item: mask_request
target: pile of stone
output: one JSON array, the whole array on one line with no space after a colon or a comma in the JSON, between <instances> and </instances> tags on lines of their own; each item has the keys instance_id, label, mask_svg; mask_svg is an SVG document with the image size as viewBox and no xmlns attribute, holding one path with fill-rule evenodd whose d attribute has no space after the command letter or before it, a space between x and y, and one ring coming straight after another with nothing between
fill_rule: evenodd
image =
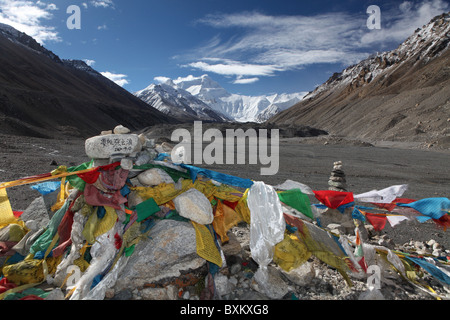
<instances>
[{"instance_id":1,"label":"pile of stone","mask_svg":"<svg viewBox=\"0 0 450 320\"><path fill-rule=\"evenodd\" d=\"M121 167L127 170L131 170L133 168L133 164L140 165L144 164L155 158L158 153L155 148L157 147L153 139L147 139L145 135L132 134L128 128L119 125L113 130L101 132L101 135L87 139L85 143L85 148L86 154L89 158L94 160L94 166L100 166L115 162L120 161Z\"/></svg>"},{"instance_id":2,"label":"pile of stone","mask_svg":"<svg viewBox=\"0 0 450 320\"><path fill-rule=\"evenodd\" d=\"M328 182L329 186L329 190L335 191L346 192L347 192L347 186L345 174L342 168L343 165L341 160L336 162L334 162L334 166L332 170L331 175Z\"/></svg>"},{"instance_id":3,"label":"pile of stone","mask_svg":"<svg viewBox=\"0 0 450 320\"><path fill-rule=\"evenodd\" d=\"M442 245L432 238L431 240L425 242L421 241L416 241L412 240L409 242L402 245L401 249L408 252L415 252L419 255L429 255L434 257L438 257L447 256L450 254L450 250L445 250Z\"/></svg>"},{"instance_id":4,"label":"pile of stone","mask_svg":"<svg viewBox=\"0 0 450 320\"><path fill-rule=\"evenodd\" d=\"M410 285L394 274L387 273L380 291L369 291L365 280L351 279L354 286L350 287L342 280L342 276L337 270L330 268L318 259L313 257L296 269L286 272L273 263L269 265L269 279L272 290L268 293L260 289L253 278L258 266L251 258L251 254L248 244L249 232L248 227L242 224L231 229L229 233L230 241L222 246L226 259L227 265L216 275L214 280L218 295L223 300L269 300L273 299L290 300L435 300L432 296ZM165 294L165 299L188 300L199 300L201 296L198 289L199 282L195 285L189 285L182 288L169 287L170 294ZM117 295L111 299L127 298L132 299L145 299L149 295L142 295L143 291L136 290ZM450 296L450 289L440 286L430 277L425 275L424 278L435 285L436 292L442 296ZM400 250L406 247L413 252L417 251L423 244L413 242L398 246L391 247ZM376 236L366 240L377 246L380 239L391 242L384 237ZM450 254L450 250L445 250L441 245L443 255ZM161 287L158 291L165 291ZM415 247L416 243L419 247Z\"/></svg>"}]
</instances>

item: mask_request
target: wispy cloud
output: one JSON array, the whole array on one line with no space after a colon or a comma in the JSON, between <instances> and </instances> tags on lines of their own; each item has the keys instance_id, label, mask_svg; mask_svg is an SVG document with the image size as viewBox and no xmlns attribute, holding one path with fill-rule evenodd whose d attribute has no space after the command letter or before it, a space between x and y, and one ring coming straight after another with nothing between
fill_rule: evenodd
<instances>
[{"instance_id":1,"label":"wispy cloud","mask_svg":"<svg viewBox=\"0 0 450 320\"><path fill-rule=\"evenodd\" d=\"M238 77L234 82L233 80L233 84L249 84L254 83L258 81L259 81L259 79L258 77L250 78L242 78Z\"/></svg>"},{"instance_id":2,"label":"wispy cloud","mask_svg":"<svg viewBox=\"0 0 450 320\"><path fill-rule=\"evenodd\" d=\"M95 60L87 59L83 59L83 60L88 66L92 67L94 66L96 62Z\"/></svg>"},{"instance_id":3,"label":"wispy cloud","mask_svg":"<svg viewBox=\"0 0 450 320\"><path fill-rule=\"evenodd\" d=\"M231 28L237 32L230 39L213 38L204 46L195 50L205 57L187 65L205 71L223 74L249 77L256 76L270 76L279 71L283 71L302 68L307 65L317 63L353 63L360 60L368 55L368 52L354 51L354 43L358 41L364 31L362 30L365 20L359 19L345 13L322 14L310 17L306 16L273 16L255 12L245 12L236 14L216 15L209 15L197 22L216 28L227 29Z\"/></svg>"},{"instance_id":4,"label":"wispy cloud","mask_svg":"<svg viewBox=\"0 0 450 320\"><path fill-rule=\"evenodd\" d=\"M245 63L240 62L228 59L205 58L201 61L193 62L183 66L190 67L199 69L203 71L210 72L227 76L268 76L273 75L275 71L280 70L274 65L265 65Z\"/></svg>"},{"instance_id":5,"label":"wispy cloud","mask_svg":"<svg viewBox=\"0 0 450 320\"><path fill-rule=\"evenodd\" d=\"M111 0L92 0L90 3L95 7L112 8L116 7L115 6L113 1Z\"/></svg>"},{"instance_id":6,"label":"wispy cloud","mask_svg":"<svg viewBox=\"0 0 450 320\"><path fill-rule=\"evenodd\" d=\"M416 2L412 1L404 1L396 8L383 12L382 17L382 29L378 30L375 32L368 32L362 36L361 41L362 45L379 44L385 44L391 42L400 42L404 40L414 32L414 30L426 24L434 17L445 12L450 10L450 6L449 3L441 0L431 0L427 1Z\"/></svg>"},{"instance_id":7,"label":"wispy cloud","mask_svg":"<svg viewBox=\"0 0 450 320\"><path fill-rule=\"evenodd\" d=\"M127 84L129 84L129 81L126 79L128 76L124 74L118 74L107 71L105 72L101 72L102 75L107 78L114 82L118 85L122 87Z\"/></svg>"},{"instance_id":8,"label":"wispy cloud","mask_svg":"<svg viewBox=\"0 0 450 320\"><path fill-rule=\"evenodd\" d=\"M47 9L48 10L58 10L57 6L55 5L57 4L51 3L48 4L42 1L39 0L35 3L38 5L42 7Z\"/></svg>"},{"instance_id":9,"label":"wispy cloud","mask_svg":"<svg viewBox=\"0 0 450 320\"><path fill-rule=\"evenodd\" d=\"M56 5L52 3L47 3L40 1L35 2L26 0L0 0L0 22L11 26L18 30L27 34L32 37L41 44L51 41L62 41L58 33L54 27L45 25L45 20L49 20L53 18L53 14L51 12L58 9Z\"/></svg>"},{"instance_id":10,"label":"wispy cloud","mask_svg":"<svg viewBox=\"0 0 450 320\"><path fill-rule=\"evenodd\" d=\"M228 76L236 76L235 83L248 83L262 76L272 76L281 71L300 69L312 64L325 63L339 63L347 66L360 61L375 51L387 45L400 44L419 27L426 23L433 17L447 10L450 6L442 0L431 0L416 2L405 1L392 8L382 8L382 30L369 30L366 25L368 15L343 12L324 13L311 16L278 16L255 12L243 12L231 14L219 14L207 15L196 23L223 30L222 34L211 38L203 45L194 49L183 57L188 61L184 66ZM227 37L228 31L233 35Z\"/></svg>"}]
</instances>

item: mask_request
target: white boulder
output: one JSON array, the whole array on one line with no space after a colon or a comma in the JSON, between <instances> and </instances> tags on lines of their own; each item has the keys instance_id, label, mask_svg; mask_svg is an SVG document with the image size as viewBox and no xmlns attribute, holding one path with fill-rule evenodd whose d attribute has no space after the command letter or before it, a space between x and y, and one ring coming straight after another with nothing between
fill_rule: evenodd
<instances>
[{"instance_id":1,"label":"white boulder","mask_svg":"<svg viewBox=\"0 0 450 320\"><path fill-rule=\"evenodd\" d=\"M161 169L157 168L153 168L140 173L137 177L138 179L141 184L149 186L154 186L158 185L162 183L173 184L175 183L168 173Z\"/></svg>"},{"instance_id":2,"label":"white boulder","mask_svg":"<svg viewBox=\"0 0 450 320\"><path fill-rule=\"evenodd\" d=\"M173 201L176 209L180 216L184 217L200 224L206 225L212 223L214 218L213 213L212 207L210 202L203 193L194 188L187 191L176 197Z\"/></svg>"}]
</instances>

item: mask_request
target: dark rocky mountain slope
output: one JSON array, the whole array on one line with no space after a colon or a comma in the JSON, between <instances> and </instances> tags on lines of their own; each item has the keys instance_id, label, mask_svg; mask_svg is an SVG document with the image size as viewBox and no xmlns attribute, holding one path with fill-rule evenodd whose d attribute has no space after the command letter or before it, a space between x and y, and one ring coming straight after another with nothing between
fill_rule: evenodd
<instances>
[{"instance_id":1,"label":"dark rocky mountain slope","mask_svg":"<svg viewBox=\"0 0 450 320\"><path fill-rule=\"evenodd\" d=\"M450 148L450 49L450 14L446 13L436 17L428 24L419 29L395 50L375 55L334 75L326 82L307 95L302 102L268 120L278 126L289 125L310 125L327 131L331 134L374 141L397 141L420 142L437 145L446 148Z\"/></svg>"},{"instance_id":2,"label":"dark rocky mountain slope","mask_svg":"<svg viewBox=\"0 0 450 320\"><path fill-rule=\"evenodd\" d=\"M6 25L0 25L0 133L41 137L52 137L64 134L81 137L87 137L98 133L102 130L108 130L120 124L136 130L153 124L175 123L177 121L148 105L129 92L103 76L89 67L81 61L63 60L43 47L30 37Z\"/></svg>"}]
</instances>

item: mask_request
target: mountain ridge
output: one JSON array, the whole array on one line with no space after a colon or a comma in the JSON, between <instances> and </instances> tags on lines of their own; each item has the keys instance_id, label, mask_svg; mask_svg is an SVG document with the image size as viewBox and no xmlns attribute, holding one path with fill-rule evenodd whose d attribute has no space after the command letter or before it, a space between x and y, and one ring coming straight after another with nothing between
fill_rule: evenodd
<instances>
[{"instance_id":1,"label":"mountain ridge","mask_svg":"<svg viewBox=\"0 0 450 320\"><path fill-rule=\"evenodd\" d=\"M376 54L331 76L327 81L305 96L303 101L269 119L268 122L280 125L295 125L306 124L325 130L331 134L371 140L390 140L413 141L450 147L450 67L448 62L450 58L450 13L443 13L416 31L394 50Z\"/></svg>"},{"instance_id":2,"label":"mountain ridge","mask_svg":"<svg viewBox=\"0 0 450 320\"><path fill-rule=\"evenodd\" d=\"M201 100L192 95L188 92L178 87L170 80L167 81L159 84L152 84L144 89L134 93L134 95L165 114L169 115L184 121L194 121L198 120L216 122L224 122L231 121L231 119L224 115L212 109Z\"/></svg>"},{"instance_id":3,"label":"mountain ridge","mask_svg":"<svg viewBox=\"0 0 450 320\"><path fill-rule=\"evenodd\" d=\"M75 60L62 60L56 55L39 44L32 38L21 32L9 26L2 24L0 30L0 133L48 138L63 135L79 137L88 137L121 124L135 130L157 123L175 123L179 121L156 110L110 80L104 77L81 61Z\"/></svg>"}]
</instances>

